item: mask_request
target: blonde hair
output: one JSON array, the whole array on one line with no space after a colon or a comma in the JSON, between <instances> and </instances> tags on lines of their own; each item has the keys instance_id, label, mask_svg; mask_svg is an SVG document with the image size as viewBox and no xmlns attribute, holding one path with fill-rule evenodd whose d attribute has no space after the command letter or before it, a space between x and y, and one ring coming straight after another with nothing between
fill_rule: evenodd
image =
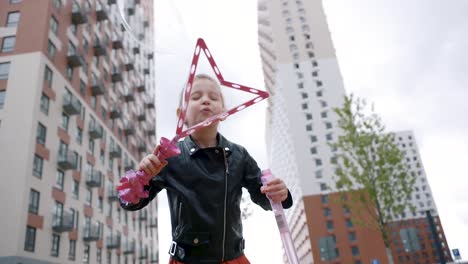
<instances>
[{"instance_id":1,"label":"blonde hair","mask_svg":"<svg viewBox=\"0 0 468 264\"><path fill-rule=\"evenodd\" d=\"M202 73L200 74L195 75L194 79L193 83L194 82L197 80L203 79L211 81L215 84L218 89L220 93L221 99L224 108L225 103L223 94L222 93L221 88L217 80L209 75L207 74ZM181 109L182 105L183 96L185 89L182 89L180 93L179 100L178 108Z\"/></svg>"}]
</instances>

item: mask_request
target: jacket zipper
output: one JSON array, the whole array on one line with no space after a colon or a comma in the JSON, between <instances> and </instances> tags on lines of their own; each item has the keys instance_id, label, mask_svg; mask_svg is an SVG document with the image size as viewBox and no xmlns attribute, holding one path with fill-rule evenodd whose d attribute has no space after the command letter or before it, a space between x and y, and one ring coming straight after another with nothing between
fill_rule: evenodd
<instances>
[{"instance_id":1,"label":"jacket zipper","mask_svg":"<svg viewBox=\"0 0 468 264\"><path fill-rule=\"evenodd\" d=\"M181 223L181 216L182 202L179 202L178 215L178 225L182 224Z\"/></svg>"},{"instance_id":2,"label":"jacket zipper","mask_svg":"<svg viewBox=\"0 0 468 264\"><path fill-rule=\"evenodd\" d=\"M227 197L227 192L228 180L228 176L229 172L227 159L225 150L223 147L223 152L225 167L225 184L224 203L224 210L223 229L223 240L222 257L221 262L224 262L225 255L225 251L226 231L226 217Z\"/></svg>"}]
</instances>

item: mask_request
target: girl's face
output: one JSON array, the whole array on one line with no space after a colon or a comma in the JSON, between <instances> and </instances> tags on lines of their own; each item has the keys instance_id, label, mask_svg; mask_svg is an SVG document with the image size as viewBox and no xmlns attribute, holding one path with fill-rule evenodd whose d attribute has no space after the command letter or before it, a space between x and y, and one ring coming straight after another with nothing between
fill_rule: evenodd
<instances>
[{"instance_id":1,"label":"girl's face","mask_svg":"<svg viewBox=\"0 0 468 264\"><path fill-rule=\"evenodd\" d=\"M220 89L214 81L207 79L203 78L199 78L194 80L189 101L187 106L186 119L186 123L188 127L192 126L207 119L208 118L214 115L222 113L224 110L224 104Z\"/></svg>"}]
</instances>

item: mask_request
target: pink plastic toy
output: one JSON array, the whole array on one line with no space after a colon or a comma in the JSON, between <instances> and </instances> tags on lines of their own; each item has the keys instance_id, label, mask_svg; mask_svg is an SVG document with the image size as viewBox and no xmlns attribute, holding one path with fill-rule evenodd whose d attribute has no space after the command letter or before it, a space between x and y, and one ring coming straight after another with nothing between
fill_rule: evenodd
<instances>
[{"instance_id":1,"label":"pink plastic toy","mask_svg":"<svg viewBox=\"0 0 468 264\"><path fill-rule=\"evenodd\" d=\"M178 149L176 144L178 140L185 137L202 128L210 125L214 122L224 120L229 116L265 99L270 95L266 92L246 86L227 81L225 81L210 52L203 39L198 38L193 57L188 80L184 93L184 97L181 114L179 116L176 131L176 135L172 140L162 137L160 143L160 147L158 151L155 155L161 160L176 156L180 154L180 150ZM218 80L222 86L239 90L257 95L256 97L244 103L230 109L221 114L215 115L183 131L183 129L187 108L187 104L189 100L199 58L201 51L205 54ZM148 197L148 192L144 190L144 186L149 184L149 182L153 176L147 175L143 170L138 171L129 171L121 178L119 186L117 188L121 201L129 203L136 203L142 198Z\"/></svg>"}]
</instances>

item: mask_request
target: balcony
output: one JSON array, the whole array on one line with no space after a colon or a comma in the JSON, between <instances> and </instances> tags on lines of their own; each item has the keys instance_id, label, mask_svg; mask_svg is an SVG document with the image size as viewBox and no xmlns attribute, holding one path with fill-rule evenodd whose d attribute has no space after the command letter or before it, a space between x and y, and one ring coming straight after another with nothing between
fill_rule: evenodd
<instances>
[{"instance_id":1,"label":"balcony","mask_svg":"<svg viewBox=\"0 0 468 264\"><path fill-rule=\"evenodd\" d=\"M149 75L150 73L150 69L149 68L145 68L143 71L143 72L145 75Z\"/></svg>"},{"instance_id":2,"label":"balcony","mask_svg":"<svg viewBox=\"0 0 468 264\"><path fill-rule=\"evenodd\" d=\"M90 225L86 225L83 230L83 240L86 242L96 241L100 239L100 233L99 226L96 224L92 224Z\"/></svg>"},{"instance_id":3,"label":"balcony","mask_svg":"<svg viewBox=\"0 0 468 264\"><path fill-rule=\"evenodd\" d=\"M145 259L148 257L148 248L144 247L146 248L140 248L139 252L139 256L140 260Z\"/></svg>"},{"instance_id":4,"label":"balcony","mask_svg":"<svg viewBox=\"0 0 468 264\"><path fill-rule=\"evenodd\" d=\"M102 138L103 136L103 127L95 121L89 123L89 137L92 139Z\"/></svg>"},{"instance_id":5,"label":"balcony","mask_svg":"<svg viewBox=\"0 0 468 264\"><path fill-rule=\"evenodd\" d=\"M158 223L157 218L153 218L151 219L150 219L149 223L149 227L152 228L156 228L158 227Z\"/></svg>"},{"instance_id":6,"label":"balcony","mask_svg":"<svg viewBox=\"0 0 468 264\"><path fill-rule=\"evenodd\" d=\"M152 254L151 253L150 259L150 263L159 263L159 256L157 251L156 253Z\"/></svg>"},{"instance_id":7,"label":"balcony","mask_svg":"<svg viewBox=\"0 0 468 264\"><path fill-rule=\"evenodd\" d=\"M149 21L147 20L146 19L143 23L144 28L150 27L149 26Z\"/></svg>"},{"instance_id":8,"label":"balcony","mask_svg":"<svg viewBox=\"0 0 468 264\"><path fill-rule=\"evenodd\" d=\"M62 215L57 214L53 214L52 224L52 228L54 232L60 232L58 233L72 231L74 227L74 215L69 212L63 212Z\"/></svg>"},{"instance_id":9,"label":"balcony","mask_svg":"<svg viewBox=\"0 0 468 264\"><path fill-rule=\"evenodd\" d=\"M137 92L145 92L146 88L144 84L141 84L136 87Z\"/></svg>"},{"instance_id":10,"label":"balcony","mask_svg":"<svg viewBox=\"0 0 468 264\"><path fill-rule=\"evenodd\" d=\"M123 251L123 254L134 254L135 252L135 242L133 241L131 242L129 242L125 243Z\"/></svg>"},{"instance_id":11,"label":"balcony","mask_svg":"<svg viewBox=\"0 0 468 264\"><path fill-rule=\"evenodd\" d=\"M70 94L65 94L63 100L63 111L69 115L76 115L81 113L81 108L82 106L80 100L76 97Z\"/></svg>"},{"instance_id":12,"label":"balcony","mask_svg":"<svg viewBox=\"0 0 468 264\"><path fill-rule=\"evenodd\" d=\"M131 16L135 14L135 8L133 7L129 7L128 6L127 11L128 16Z\"/></svg>"},{"instance_id":13,"label":"balcony","mask_svg":"<svg viewBox=\"0 0 468 264\"><path fill-rule=\"evenodd\" d=\"M115 69L114 69L111 75L111 78L112 82L122 82L123 80L122 74L121 70Z\"/></svg>"},{"instance_id":14,"label":"balcony","mask_svg":"<svg viewBox=\"0 0 468 264\"><path fill-rule=\"evenodd\" d=\"M133 135L134 135L135 131L134 125L130 123L129 123L125 125L123 131L126 136Z\"/></svg>"},{"instance_id":15,"label":"balcony","mask_svg":"<svg viewBox=\"0 0 468 264\"><path fill-rule=\"evenodd\" d=\"M137 119L139 121L145 121L146 119L146 115L144 111L143 111L139 113L138 112Z\"/></svg>"},{"instance_id":16,"label":"balcony","mask_svg":"<svg viewBox=\"0 0 468 264\"><path fill-rule=\"evenodd\" d=\"M123 49L123 42L122 38L117 38L113 40L112 44L112 48L115 49Z\"/></svg>"},{"instance_id":17,"label":"balcony","mask_svg":"<svg viewBox=\"0 0 468 264\"><path fill-rule=\"evenodd\" d=\"M147 57L147 58L151 60L152 59L154 58L154 54L152 52L148 54Z\"/></svg>"},{"instance_id":18,"label":"balcony","mask_svg":"<svg viewBox=\"0 0 468 264\"><path fill-rule=\"evenodd\" d=\"M114 106L112 106L110 110L110 113L109 114L111 119L119 118L122 117L122 113L119 108L118 108Z\"/></svg>"},{"instance_id":19,"label":"balcony","mask_svg":"<svg viewBox=\"0 0 468 264\"><path fill-rule=\"evenodd\" d=\"M92 170L91 172L88 172L86 182L87 186L92 188L95 187L101 187L102 185L102 180L103 176L101 172L96 170Z\"/></svg>"},{"instance_id":20,"label":"balcony","mask_svg":"<svg viewBox=\"0 0 468 264\"><path fill-rule=\"evenodd\" d=\"M141 0L135 0L134 3L137 4L141 4Z\"/></svg>"},{"instance_id":21,"label":"balcony","mask_svg":"<svg viewBox=\"0 0 468 264\"><path fill-rule=\"evenodd\" d=\"M120 146L119 146L113 145L115 146L111 146L109 150L109 157L112 158L121 158L122 154L122 151Z\"/></svg>"},{"instance_id":22,"label":"balcony","mask_svg":"<svg viewBox=\"0 0 468 264\"><path fill-rule=\"evenodd\" d=\"M116 236L110 235L112 236L107 236L106 240L107 248L108 249L116 249L120 248L121 244L121 238L120 236Z\"/></svg>"},{"instance_id":23,"label":"balcony","mask_svg":"<svg viewBox=\"0 0 468 264\"><path fill-rule=\"evenodd\" d=\"M123 98L125 102L130 102L135 101L135 98L133 93L129 91L127 91L126 94L123 95Z\"/></svg>"},{"instance_id":24,"label":"balcony","mask_svg":"<svg viewBox=\"0 0 468 264\"><path fill-rule=\"evenodd\" d=\"M140 48L138 47L134 47L133 50L134 55L135 54L139 54L140 52Z\"/></svg>"},{"instance_id":25,"label":"balcony","mask_svg":"<svg viewBox=\"0 0 468 264\"><path fill-rule=\"evenodd\" d=\"M145 103L146 107L146 108L150 109L155 108L155 104L153 99L152 99L150 100L149 100Z\"/></svg>"},{"instance_id":26,"label":"balcony","mask_svg":"<svg viewBox=\"0 0 468 264\"><path fill-rule=\"evenodd\" d=\"M150 128L148 129L147 130L147 135L150 136L155 136L155 129L154 128Z\"/></svg>"},{"instance_id":27,"label":"balcony","mask_svg":"<svg viewBox=\"0 0 468 264\"><path fill-rule=\"evenodd\" d=\"M96 38L95 37L93 46L94 52L94 56L102 56L107 55L107 49L108 43L105 43Z\"/></svg>"},{"instance_id":28,"label":"balcony","mask_svg":"<svg viewBox=\"0 0 468 264\"><path fill-rule=\"evenodd\" d=\"M58 163L57 164L60 169L64 170L68 170L73 169L73 170L77 169L77 162L78 158L77 153L67 150L65 151L59 151Z\"/></svg>"},{"instance_id":29,"label":"balcony","mask_svg":"<svg viewBox=\"0 0 468 264\"><path fill-rule=\"evenodd\" d=\"M69 51L67 55L67 65L74 68L76 67L80 67L84 65L85 61L84 57L78 52L76 51Z\"/></svg>"},{"instance_id":30,"label":"balcony","mask_svg":"<svg viewBox=\"0 0 468 264\"><path fill-rule=\"evenodd\" d=\"M138 151L141 152L145 152L147 149L147 147L145 143L144 142L140 142L138 146Z\"/></svg>"},{"instance_id":31,"label":"balcony","mask_svg":"<svg viewBox=\"0 0 468 264\"><path fill-rule=\"evenodd\" d=\"M104 83L101 82L96 80L93 80L91 84L91 93L93 96L104 95L106 90L105 87Z\"/></svg>"},{"instance_id":32,"label":"balcony","mask_svg":"<svg viewBox=\"0 0 468 264\"><path fill-rule=\"evenodd\" d=\"M110 186L108 187L107 196L109 201L117 201L119 200L118 193L118 192L115 186Z\"/></svg>"},{"instance_id":33,"label":"balcony","mask_svg":"<svg viewBox=\"0 0 468 264\"><path fill-rule=\"evenodd\" d=\"M108 20L108 14L109 12L106 6L102 5L96 10L96 17L97 21L101 21Z\"/></svg>"},{"instance_id":34,"label":"balcony","mask_svg":"<svg viewBox=\"0 0 468 264\"><path fill-rule=\"evenodd\" d=\"M140 209L139 214L138 216L140 221L146 221L148 218L148 214L146 210L142 211Z\"/></svg>"},{"instance_id":35,"label":"balcony","mask_svg":"<svg viewBox=\"0 0 468 264\"><path fill-rule=\"evenodd\" d=\"M107 1L108 5L116 4L116 1L118 0L109 0Z\"/></svg>"},{"instance_id":36,"label":"balcony","mask_svg":"<svg viewBox=\"0 0 468 264\"><path fill-rule=\"evenodd\" d=\"M134 63L130 61L131 62L127 62L124 66L125 70L128 71L134 70Z\"/></svg>"},{"instance_id":37,"label":"balcony","mask_svg":"<svg viewBox=\"0 0 468 264\"><path fill-rule=\"evenodd\" d=\"M72 17L71 15L72 22L74 25L78 25L83 24L88 22L88 20L86 12L78 6L74 4L72 6Z\"/></svg>"},{"instance_id":38,"label":"balcony","mask_svg":"<svg viewBox=\"0 0 468 264\"><path fill-rule=\"evenodd\" d=\"M134 166L135 167L133 163L133 162L126 161L125 163L124 161L124 171L126 172L130 170L134 170Z\"/></svg>"}]
</instances>

